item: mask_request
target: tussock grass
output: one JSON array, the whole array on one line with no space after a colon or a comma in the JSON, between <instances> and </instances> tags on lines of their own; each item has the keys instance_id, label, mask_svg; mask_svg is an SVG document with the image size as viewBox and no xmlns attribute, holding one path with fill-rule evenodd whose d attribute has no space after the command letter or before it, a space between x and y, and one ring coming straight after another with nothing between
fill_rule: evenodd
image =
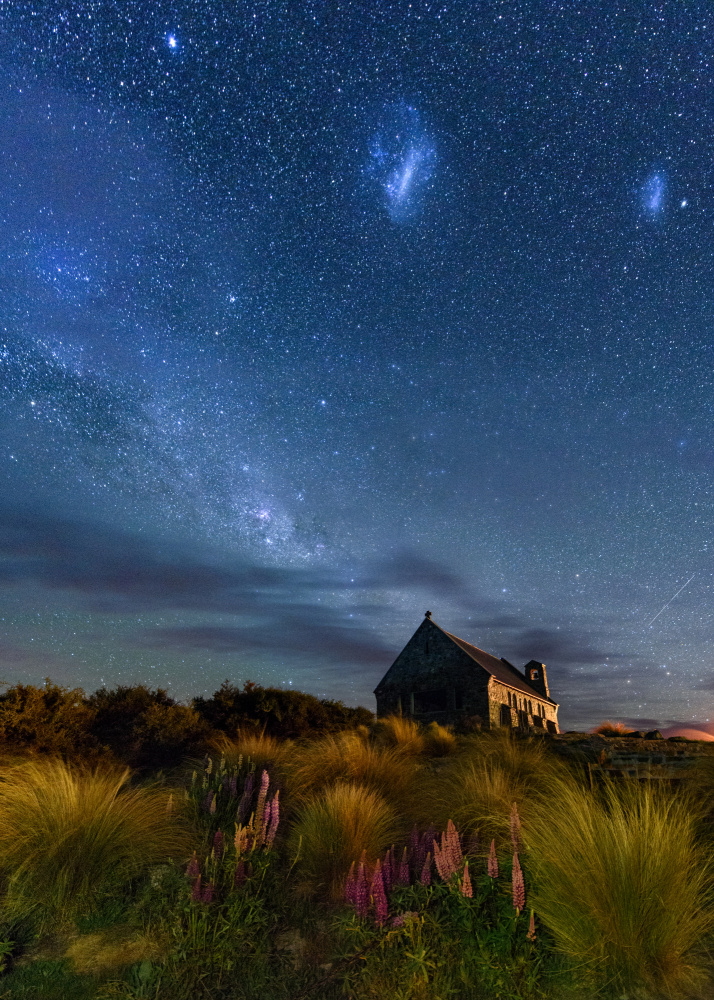
<instances>
[{"instance_id":1,"label":"tussock grass","mask_svg":"<svg viewBox=\"0 0 714 1000\"><path fill-rule=\"evenodd\" d=\"M438 757L451 755L457 752L458 746L458 742L457 738L451 730L441 725L433 720L426 728L424 735L425 752L430 756Z\"/></svg>"},{"instance_id":2,"label":"tussock grass","mask_svg":"<svg viewBox=\"0 0 714 1000\"><path fill-rule=\"evenodd\" d=\"M414 720L396 715L392 715L376 720L372 727L372 738L376 746L393 748L415 756L421 755L425 748L425 740L423 730Z\"/></svg>"},{"instance_id":3,"label":"tussock grass","mask_svg":"<svg viewBox=\"0 0 714 1000\"><path fill-rule=\"evenodd\" d=\"M593 977L616 991L639 991L638 995L672 998L713 995L702 944L714 928L712 905L713 870L711 858L702 858L695 841L696 814L691 799L644 783L609 784L595 794L570 779L559 779L551 783L551 802L539 802L522 828L528 849L528 866L533 878L529 903L554 937L558 950L592 970Z\"/></svg>"},{"instance_id":4,"label":"tussock grass","mask_svg":"<svg viewBox=\"0 0 714 1000\"><path fill-rule=\"evenodd\" d=\"M366 850L368 859L375 860L394 842L400 831L397 815L391 805L374 790L354 783L338 783L306 803L298 810L290 837L290 846L293 856L297 856L296 869L298 875L297 892L304 897L318 895L334 900L341 899L345 879L351 864Z\"/></svg>"},{"instance_id":5,"label":"tussock grass","mask_svg":"<svg viewBox=\"0 0 714 1000\"><path fill-rule=\"evenodd\" d=\"M622 722L614 722L609 720L605 720L592 730L592 733L597 734L614 736L621 735L631 731L631 728L627 726Z\"/></svg>"},{"instance_id":6,"label":"tussock grass","mask_svg":"<svg viewBox=\"0 0 714 1000\"><path fill-rule=\"evenodd\" d=\"M446 762L436 781L432 806L433 822L444 827L450 817L463 832L478 832L483 842L506 840L509 835L509 820L512 803L516 802L522 816L527 816L531 803L548 790L553 777L566 773L565 765L551 754L540 739L523 740L513 737L509 732L495 732L466 738L458 754Z\"/></svg>"},{"instance_id":7,"label":"tussock grass","mask_svg":"<svg viewBox=\"0 0 714 1000\"><path fill-rule=\"evenodd\" d=\"M303 801L335 782L360 784L382 795L404 815L409 816L418 792L421 768L412 756L394 747L374 745L354 730L329 735L301 747L289 776L289 790L296 801Z\"/></svg>"},{"instance_id":8,"label":"tussock grass","mask_svg":"<svg viewBox=\"0 0 714 1000\"><path fill-rule=\"evenodd\" d=\"M130 772L113 767L91 770L72 766L57 758L31 759L3 769L0 778L0 883L4 891L1 903L3 919L23 922L41 932L56 924L64 924L96 909L109 895L127 891L133 880L150 866L171 857L179 860L190 854L190 835L179 819L167 812L167 792L147 787L128 788Z\"/></svg>"},{"instance_id":9,"label":"tussock grass","mask_svg":"<svg viewBox=\"0 0 714 1000\"><path fill-rule=\"evenodd\" d=\"M232 739L222 734L211 740L209 750L224 756L228 767L235 767L241 754L245 763L248 758L255 764L258 775L265 768L273 779L284 776L295 756L295 746L292 740L278 739L270 735L252 730L238 730L236 736Z\"/></svg>"}]
</instances>

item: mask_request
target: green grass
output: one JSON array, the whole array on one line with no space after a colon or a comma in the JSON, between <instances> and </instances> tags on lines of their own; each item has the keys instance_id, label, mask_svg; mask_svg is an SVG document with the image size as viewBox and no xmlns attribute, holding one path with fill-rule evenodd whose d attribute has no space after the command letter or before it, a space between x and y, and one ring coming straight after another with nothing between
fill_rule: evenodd
<instances>
[{"instance_id":1,"label":"green grass","mask_svg":"<svg viewBox=\"0 0 714 1000\"><path fill-rule=\"evenodd\" d=\"M592 980L621 992L644 991L644 995L670 998L714 995L710 960L704 948L714 929L712 857L702 851L695 838L697 812L692 799L645 783L607 784L601 792L594 793L568 778L551 783L551 802L542 801L523 828L533 880L529 902L553 936L558 949L592 973Z\"/></svg>"},{"instance_id":2,"label":"green grass","mask_svg":"<svg viewBox=\"0 0 714 1000\"><path fill-rule=\"evenodd\" d=\"M59 759L29 760L3 770L0 782L0 872L3 887L2 914L4 921L25 923L40 932L93 912L109 896L126 895L133 881L150 867L170 857L178 859L190 854L190 830L166 810L167 792L146 787L128 788L129 772L109 767L91 770L72 766Z\"/></svg>"},{"instance_id":3,"label":"green grass","mask_svg":"<svg viewBox=\"0 0 714 1000\"><path fill-rule=\"evenodd\" d=\"M297 857L298 890L301 895L317 895L334 901L341 899L346 875L352 862L359 859L364 850L371 861L382 854L399 835L399 822L394 809L374 790L353 783L341 783L329 788L305 804L298 812L291 832L290 847L293 856Z\"/></svg>"}]
</instances>

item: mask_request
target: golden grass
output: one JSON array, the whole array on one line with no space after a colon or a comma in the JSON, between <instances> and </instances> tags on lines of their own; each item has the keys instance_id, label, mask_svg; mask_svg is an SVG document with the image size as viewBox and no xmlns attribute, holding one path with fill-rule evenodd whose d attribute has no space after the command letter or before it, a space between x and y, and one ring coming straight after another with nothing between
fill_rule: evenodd
<instances>
[{"instance_id":1,"label":"golden grass","mask_svg":"<svg viewBox=\"0 0 714 1000\"><path fill-rule=\"evenodd\" d=\"M288 789L296 801L303 801L335 782L357 783L383 795L402 814L409 817L419 792L421 770L418 762L411 756L394 747L377 746L365 739L363 735L352 729L340 733L328 735L318 740L302 745L299 749L288 777Z\"/></svg>"},{"instance_id":2,"label":"golden grass","mask_svg":"<svg viewBox=\"0 0 714 1000\"><path fill-rule=\"evenodd\" d=\"M602 792L593 793L568 777L551 781L550 802L545 799L535 805L523 830L528 852L528 869L533 879L527 902L553 935L558 950L590 968L594 977L617 991L642 991L639 995L673 998L714 995L701 946L714 927L712 860L701 856L695 840L696 815L691 798L644 783L608 784Z\"/></svg>"},{"instance_id":3,"label":"golden grass","mask_svg":"<svg viewBox=\"0 0 714 1000\"><path fill-rule=\"evenodd\" d=\"M165 943L143 934L139 934L135 928L126 925L112 927L75 938L66 950L64 957L70 960L76 973L87 975L101 975L124 968L145 960L159 960L165 953Z\"/></svg>"},{"instance_id":4,"label":"golden grass","mask_svg":"<svg viewBox=\"0 0 714 1000\"><path fill-rule=\"evenodd\" d=\"M425 739L422 729L414 720L396 715L391 715L376 720L372 726L372 738L376 746L393 748L415 756L420 755L425 750Z\"/></svg>"},{"instance_id":5,"label":"golden grass","mask_svg":"<svg viewBox=\"0 0 714 1000\"><path fill-rule=\"evenodd\" d=\"M280 739L252 730L238 730L236 737L230 738L223 733L210 741L210 749L225 757L228 768L236 766L241 755L244 762L248 759L255 764L258 776L264 768L274 778L283 776L294 759L295 753L295 745L292 740Z\"/></svg>"},{"instance_id":6,"label":"golden grass","mask_svg":"<svg viewBox=\"0 0 714 1000\"><path fill-rule=\"evenodd\" d=\"M451 755L457 752L458 748L458 739L451 730L441 725L433 720L426 728L424 735L425 751L428 756L439 757Z\"/></svg>"},{"instance_id":7,"label":"golden grass","mask_svg":"<svg viewBox=\"0 0 714 1000\"><path fill-rule=\"evenodd\" d=\"M591 731L596 734L615 736L624 734L633 730L620 721L615 722L607 720L601 723Z\"/></svg>"},{"instance_id":8,"label":"golden grass","mask_svg":"<svg viewBox=\"0 0 714 1000\"><path fill-rule=\"evenodd\" d=\"M374 790L355 783L339 783L322 792L299 809L290 834L290 850L297 859L295 867L298 876L297 891L302 896L321 896L336 901L342 897L345 878L352 862L359 859L364 850L369 860L375 860L393 843L400 833L400 825L395 811L389 803Z\"/></svg>"},{"instance_id":9,"label":"golden grass","mask_svg":"<svg viewBox=\"0 0 714 1000\"><path fill-rule=\"evenodd\" d=\"M478 833L482 842L503 841L509 837L509 820L512 804L516 802L522 817L527 815L531 803L548 788L553 776L564 773L566 769L559 759L548 753L542 739L521 740L507 732L498 731L466 738L461 745L460 752L445 762L435 780L432 807L432 818L435 825L444 827L451 817L461 832Z\"/></svg>"},{"instance_id":10,"label":"golden grass","mask_svg":"<svg viewBox=\"0 0 714 1000\"><path fill-rule=\"evenodd\" d=\"M110 767L92 770L72 766L57 758L30 759L3 769L0 785L0 869L4 891L2 906L5 918L27 921L41 931L94 911L103 898L126 891L133 880L152 865L170 858L182 859L190 853L190 834L179 818L166 813L168 792L148 787L128 788L129 771Z\"/></svg>"}]
</instances>

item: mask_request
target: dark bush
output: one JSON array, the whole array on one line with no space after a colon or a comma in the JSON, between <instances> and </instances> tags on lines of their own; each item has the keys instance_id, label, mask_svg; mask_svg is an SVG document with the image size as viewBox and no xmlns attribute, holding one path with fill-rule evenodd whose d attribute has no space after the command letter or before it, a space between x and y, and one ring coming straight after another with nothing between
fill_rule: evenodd
<instances>
[{"instance_id":1,"label":"dark bush","mask_svg":"<svg viewBox=\"0 0 714 1000\"><path fill-rule=\"evenodd\" d=\"M231 685L227 679L210 699L199 698L193 699L193 707L211 726L222 730L230 736L235 735L236 730L252 727L273 736L285 738L296 738L334 732L363 725L369 725L373 720L372 712L362 707L351 708L338 701L322 700L304 692L261 686L248 680L242 688Z\"/></svg>"},{"instance_id":2,"label":"dark bush","mask_svg":"<svg viewBox=\"0 0 714 1000\"><path fill-rule=\"evenodd\" d=\"M67 759L81 759L92 764L107 753L104 744L94 729L95 709L88 703L82 688L70 690L54 684L47 677L43 688L19 684L10 688L0 696L0 745L7 750L31 751L36 753L59 755Z\"/></svg>"}]
</instances>

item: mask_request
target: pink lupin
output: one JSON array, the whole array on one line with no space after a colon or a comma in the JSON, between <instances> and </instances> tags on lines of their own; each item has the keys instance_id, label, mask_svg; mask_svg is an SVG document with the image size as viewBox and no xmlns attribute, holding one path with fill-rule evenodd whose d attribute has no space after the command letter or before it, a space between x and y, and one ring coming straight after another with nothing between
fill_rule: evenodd
<instances>
[{"instance_id":1,"label":"pink lupin","mask_svg":"<svg viewBox=\"0 0 714 1000\"><path fill-rule=\"evenodd\" d=\"M461 893L464 897L473 898L473 892L472 885L469 873L468 861L467 861L464 868L463 880L461 886Z\"/></svg>"},{"instance_id":2,"label":"pink lupin","mask_svg":"<svg viewBox=\"0 0 714 1000\"><path fill-rule=\"evenodd\" d=\"M191 897L192 901L196 902L200 902L202 900L201 879L200 873L194 880L192 892Z\"/></svg>"},{"instance_id":3,"label":"pink lupin","mask_svg":"<svg viewBox=\"0 0 714 1000\"><path fill-rule=\"evenodd\" d=\"M387 850L381 866L381 874L383 886L385 893L390 893L393 883L393 876L392 855L390 850Z\"/></svg>"},{"instance_id":4,"label":"pink lupin","mask_svg":"<svg viewBox=\"0 0 714 1000\"><path fill-rule=\"evenodd\" d=\"M356 885L355 866L356 868L354 860L351 864L350 869L345 882L344 895L345 901L354 906L355 904L355 891Z\"/></svg>"},{"instance_id":5,"label":"pink lupin","mask_svg":"<svg viewBox=\"0 0 714 1000\"><path fill-rule=\"evenodd\" d=\"M195 849L192 856L190 861L186 870L185 875L190 878L194 878L200 874L200 867L197 858Z\"/></svg>"},{"instance_id":6,"label":"pink lupin","mask_svg":"<svg viewBox=\"0 0 714 1000\"><path fill-rule=\"evenodd\" d=\"M403 850L402 857L399 866L396 880L396 884L401 885L408 885L410 880L409 873L409 867L408 850L406 845Z\"/></svg>"},{"instance_id":7,"label":"pink lupin","mask_svg":"<svg viewBox=\"0 0 714 1000\"><path fill-rule=\"evenodd\" d=\"M214 891L214 886L212 881L209 881L204 888L201 900L204 903L210 903L213 901Z\"/></svg>"},{"instance_id":8,"label":"pink lupin","mask_svg":"<svg viewBox=\"0 0 714 1000\"><path fill-rule=\"evenodd\" d=\"M512 881L513 903L515 909L517 913L521 912L525 905L525 890L523 876L517 853L514 853L513 860Z\"/></svg>"},{"instance_id":9,"label":"pink lupin","mask_svg":"<svg viewBox=\"0 0 714 1000\"><path fill-rule=\"evenodd\" d=\"M446 837L449 853L450 863L454 871L459 868L463 860L463 855L459 835L453 822L450 818L447 825Z\"/></svg>"},{"instance_id":10,"label":"pink lupin","mask_svg":"<svg viewBox=\"0 0 714 1000\"><path fill-rule=\"evenodd\" d=\"M234 888L238 888L243 885L246 879L246 866L243 858L239 858L236 867L234 879Z\"/></svg>"},{"instance_id":11,"label":"pink lupin","mask_svg":"<svg viewBox=\"0 0 714 1000\"><path fill-rule=\"evenodd\" d=\"M222 856L224 847L224 839L223 834L221 830L217 830L214 835L213 846L216 856L220 858Z\"/></svg>"},{"instance_id":12,"label":"pink lupin","mask_svg":"<svg viewBox=\"0 0 714 1000\"><path fill-rule=\"evenodd\" d=\"M528 930L526 936L527 940L534 942L536 939L535 927L534 912L532 909L530 913L530 918Z\"/></svg>"},{"instance_id":13,"label":"pink lupin","mask_svg":"<svg viewBox=\"0 0 714 1000\"><path fill-rule=\"evenodd\" d=\"M261 777L261 783L256 806L254 822L256 833L259 837L262 830L263 820L263 815L269 784L269 776L267 770L263 770ZM262 840L256 846L261 846Z\"/></svg>"},{"instance_id":14,"label":"pink lupin","mask_svg":"<svg viewBox=\"0 0 714 1000\"><path fill-rule=\"evenodd\" d=\"M498 878L499 871L498 868L498 862L495 847L495 840L492 840L490 852L487 864L487 874L493 879Z\"/></svg>"},{"instance_id":15,"label":"pink lupin","mask_svg":"<svg viewBox=\"0 0 714 1000\"><path fill-rule=\"evenodd\" d=\"M272 798L270 817L270 824L267 830L266 837L266 847L271 848L275 839L279 822L279 789Z\"/></svg>"},{"instance_id":16,"label":"pink lupin","mask_svg":"<svg viewBox=\"0 0 714 1000\"><path fill-rule=\"evenodd\" d=\"M366 917L369 905L369 891L368 887L364 860L360 860L357 871L357 874L354 886L354 904L358 916L362 918Z\"/></svg>"},{"instance_id":17,"label":"pink lupin","mask_svg":"<svg viewBox=\"0 0 714 1000\"><path fill-rule=\"evenodd\" d=\"M375 922L379 927L384 923L387 917L388 907L384 886L380 862L377 861L370 888L370 893L374 908Z\"/></svg>"}]
</instances>

